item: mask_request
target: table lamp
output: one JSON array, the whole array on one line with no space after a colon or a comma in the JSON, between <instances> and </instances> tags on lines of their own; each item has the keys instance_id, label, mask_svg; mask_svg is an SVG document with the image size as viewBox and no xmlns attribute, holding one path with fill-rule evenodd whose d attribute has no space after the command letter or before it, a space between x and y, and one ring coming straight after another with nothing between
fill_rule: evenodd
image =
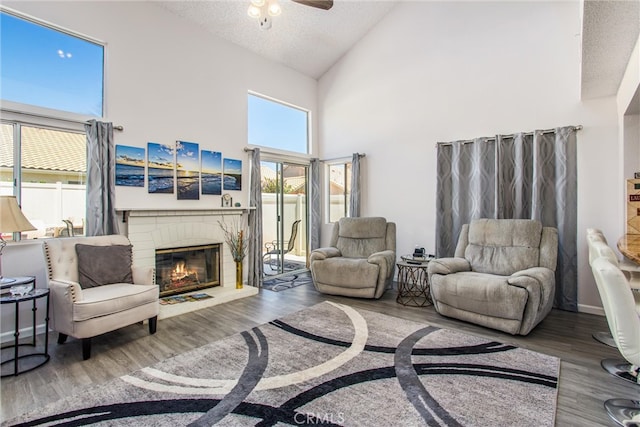
<instances>
[{"instance_id":1,"label":"table lamp","mask_svg":"<svg viewBox=\"0 0 640 427\"><path fill-rule=\"evenodd\" d=\"M0 196L0 285L2 285L13 282L13 279L5 279L2 275L2 252L7 243L2 237L2 233L10 233L34 230L38 229L32 225L23 214L18 204L15 196Z\"/></svg>"}]
</instances>

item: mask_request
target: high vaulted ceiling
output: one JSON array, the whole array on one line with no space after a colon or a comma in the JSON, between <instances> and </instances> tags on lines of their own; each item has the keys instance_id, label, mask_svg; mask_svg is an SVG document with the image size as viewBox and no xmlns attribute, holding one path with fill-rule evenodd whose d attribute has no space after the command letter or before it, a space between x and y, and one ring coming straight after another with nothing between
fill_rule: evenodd
<instances>
[{"instance_id":1,"label":"high vaulted ceiling","mask_svg":"<svg viewBox=\"0 0 640 427\"><path fill-rule=\"evenodd\" d=\"M156 2L161 7L200 25L215 35L239 45L276 62L281 63L315 79L319 78L379 21L397 2L396 0L336 0L331 10L324 10L302 5L288 0L279 0L282 10L282 15L272 18L272 27L267 30L261 29L257 20L250 18L247 12L250 0L176 0Z\"/></svg>"},{"instance_id":2,"label":"high vaulted ceiling","mask_svg":"<svg viewBox=\"0 0 640 427\"><path fill-rule=\"evenodd\" d=\"M247 11L250 0L185 0L157 1L152 1L163 8L203 27L213 34L316 79L320 77L389 12L400 0L335 0L331 10L323 10L301 5L288 0L278 0L282 8L282 15L273 18L272 27L268 30L261 29L257 21L248 17ZM581 83L583 99L615 95L640 31L640 0L586 0L583 4L582 52Z\"/></svg>"}]
</instances>

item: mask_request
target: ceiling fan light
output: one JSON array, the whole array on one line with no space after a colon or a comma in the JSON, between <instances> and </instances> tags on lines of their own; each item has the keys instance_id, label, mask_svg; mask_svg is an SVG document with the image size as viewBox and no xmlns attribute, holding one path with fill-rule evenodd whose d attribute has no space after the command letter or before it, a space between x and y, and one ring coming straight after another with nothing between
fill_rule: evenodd
<instances>
[{"instance_id":1,"label":"ceiling fan light","mask_svg":"<svg viewBox=\"0 0 640 427\"><path fill-rule=\"evenodd\" d=\"M260 8L256 6L253 4L251 4L248 9L248 12L247 12L250 17L258 19L259 17L260 19L261 12Z\"/></svg>"},{"instance_id":2,"label":"ceiling fan light","mask_svg":"<svg viewBox=\"0 0 640 427\"><path fill-rule=\"evenodd\" d=\"M271 16L276 16L280 15L282 10L281 9L280 4L275 1L269 3L268 10L268 14Z\"/></svg>"},{"instance_id":3,"label":"ceiling fan light","mask_svg":"<svg viewBox=\"0 0 640 427\"><path fill-rule=\"evenodd\" d=\"M251 3L258 8L262 7L265 3L265 0L251 0Z\"/></svg>"}]
</instances>

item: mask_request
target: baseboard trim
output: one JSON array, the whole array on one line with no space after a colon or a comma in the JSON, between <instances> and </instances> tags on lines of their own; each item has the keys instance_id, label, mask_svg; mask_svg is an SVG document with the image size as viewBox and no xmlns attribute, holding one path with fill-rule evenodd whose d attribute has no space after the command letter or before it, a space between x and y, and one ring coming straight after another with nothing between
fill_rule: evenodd
<instances>
[{"instance_id":1,"label":"baseboard trim","mask_svg":"<svg viewBox=\"0 0 640 427\"><path fill-rule=\"evenodd\" d=\"M578 312L597 315L604 316L605 316L605 313L603 308L602 307L579 304L578 307Z\"/></svg>"},{"instance_id":2,"label":"baseboard trim","mask_svg":"<svg viewBox=\"0 0 640 427\"><path fill-rule=\"evenodd\" d=\"M3 344L8 344L13 343L14 339L15 339L14 334L14 330L8 331L0 334L0 342ZM33 327L29 326L19 330L19 339L21 340L25 338L31 338L33 335ZM45 324L43 323L36 326L36 335L39 335L45 332Z\"/></svg>"}]
</instances>

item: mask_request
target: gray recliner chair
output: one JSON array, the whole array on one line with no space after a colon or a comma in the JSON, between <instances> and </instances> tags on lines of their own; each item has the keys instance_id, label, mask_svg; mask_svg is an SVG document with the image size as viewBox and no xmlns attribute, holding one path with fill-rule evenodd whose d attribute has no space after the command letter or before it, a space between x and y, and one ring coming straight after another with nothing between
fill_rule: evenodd
<instances>
[{"instance_id":1,"label":"gray recliner chair","mask_svg":"<svg viewBox=\"0 0 640 427\"><path fill-rule=\"evenodd\" d=\"M526 335L551 311L555 292L555 274L558 246L557 228L543 226L539 221L516 219L477 219L462 227L454 257L436 259L429 262L428 271L432 298L436 311L442 315L455 318L513 334Z\"/></svg>"},{"instance_id":2,"label":"gray recliner chair","mask_svg":"<svg viewBox=\"0 0 640 427\"><path fill-rule=\"evenodd\" d=\"M365 217L363 218L343 218L334 224L332 235L329 247L316 249L311 252L310 261L310 269L312 274L314 285L318 291L327 294L366 298L380 298L391 283L394 274L396 258L396 227L394 222L387 222L385 218L379 217Z\"/></svg>"}]
</instances>

